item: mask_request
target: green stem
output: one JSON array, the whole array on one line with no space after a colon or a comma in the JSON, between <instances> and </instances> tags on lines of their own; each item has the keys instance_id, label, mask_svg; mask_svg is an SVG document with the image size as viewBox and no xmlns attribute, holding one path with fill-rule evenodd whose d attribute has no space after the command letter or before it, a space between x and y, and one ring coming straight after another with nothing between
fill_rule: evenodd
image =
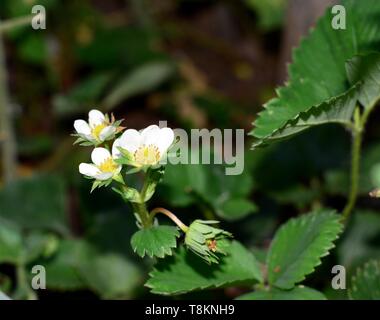
<instances>
[{"instance_id":1,"label":"green stem","mask_svg":"<svg viewBox=\"0 0 380 320\"><path fill-rule=\"evenodd\" d=\"M347 204L343 210L342 217L343 222L346 224L356 203L358 195L360 172L360 160L362 144L363 133L369 116L372 111L377 103L375 100L373 103L366 107L362 115L361 116L359 107L356 108L354 116L353 138L351 160L351 182L350 191Z\"/></svg>"},{"instance_id":2,"label":"green stem","mask_svg":"<svg viewBox=\"0 0 380 320\"><path fill-rule=\"evenodd\" d=\"M353 137L351 167L351 186L348 201L343 211L343 220L345 223L348 219L356 203L357 199L358 188L360 172L360 158L362 139L362 130L355 130L353 133Z\"/></svg>"},{"instance_id":3,"label":"green stem","mask_svg":"<svg viewBox=\"0 0 380 320\"><path fill-rule=\"evenodd\" d=\"M33 18L33 15L28 15L26 16L18 17L7 20L0 24L0 33L3 33L12 30L16 29L16 28L25 26L30 25Z\"/></svg>"},{"instance_id":4,"label":"green stem","mask_svg":"<svg viewBox=\"0 0 380 320\"><path fill-rule=\"evenodd\" d=\"M16 171L17 167L16 160L16 145L12 122L11 112L10 108L8 87L7 82L8 83L5 56L5 52L1 35L0 33L0 138L2 149L2 162L4 179L6 183L11 182L16 176ZM0 26L1 28L1 21Z\"/></svg>"},{"instance_id":5,"label":"green stem","mask_svg":"<svg viewBox=\"0 0 380 320\"><path fill-rule=\"evenodd\" d=\"M180 219L171 212L168 210L164 208L154 208L150 213L150 219L152 223L154 219L154 218L157 213L161 213L165 215L171 219L185 234L188 231L189 227L184 224Z\"/></svg>"},{"instance_id":6,"label":"green stem","mask_svg":"<svg viewBox=\"0 0 380 320\"><path fill-rule=\"evenodd\" d=\"M152 226L152 221L150 218L149 212L148 212L145 201L145 197L149 183L150 177L150 170L148 169L145 176L143 185L140 194L140 203L132 203L133 208L136 214L138 215L143 228L148 228Z\"/></svg>"},{"instance_id":7,"label":"green stem","mask_svg":"<svg viewBox=\"0 0 380 320\"><path fill-rule=\"evenodd\" d=\"M145 203L132 203L132 206L135 212L138 216L142 225L143 228L147 228L151 227L152 224L149 217L149 213L146 207Z\"/></svg>"}]
</instances>

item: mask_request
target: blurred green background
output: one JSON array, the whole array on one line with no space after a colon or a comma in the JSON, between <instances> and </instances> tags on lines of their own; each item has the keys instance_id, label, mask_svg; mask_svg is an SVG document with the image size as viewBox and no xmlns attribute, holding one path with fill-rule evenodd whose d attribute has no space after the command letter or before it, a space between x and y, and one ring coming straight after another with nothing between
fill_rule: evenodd
<instances>
[{"instance_id":1,"label":"blurred green background","mask_svg":"<svg viewBox=\"0 0 380 320\"><path fill-rule=\"evenodd\" d=\"M292 48L333 1L304 1L302 6L295 6L293 0L77 0L0 0L0 29L3 46L0 54L6 58L0 66L0 76L3 81L0 92L2 173L0 183L0 290L16 298L103 298L157 298L143 286L154 261L140 258L132 252L129 241L136 228L131 209L111 190L102 189L90 194L90 183L78 173L78 164L87 161L91 150L72 146L73 120L87 117L88 110L96 108L124 119L123 126L139 129L165 119L171 128L243 128L248 132L263 103L273 96L275 87L286 79L286 66ZM340 128L333 126L312 130L289 141L254 152L249 151L249 137L245 158L245 172L240 176L225 176L222 166L169 166L162 184L152 202L171 208L186 224L196 218L220 218L225 228L263 259L274 230L289 217L326 205L342 209L348 189L349 134ZM368 192L380 185L379 112L375 112L369 124L363 159L361 191L357 212L335 251L307 282L331 298L340 298L339 291L330 290L331 266L340 262L350 270L369 258L380 256L380 202L367 196ZM16 19L30 15L34 4L43 4L47 11L47 30L34 30ZM47 290L34 291L29 288L32 265L43 264L47 272ZM241 287L188 294L180 298L233 298L245 291Z\"/></svg>"}]
</instances>

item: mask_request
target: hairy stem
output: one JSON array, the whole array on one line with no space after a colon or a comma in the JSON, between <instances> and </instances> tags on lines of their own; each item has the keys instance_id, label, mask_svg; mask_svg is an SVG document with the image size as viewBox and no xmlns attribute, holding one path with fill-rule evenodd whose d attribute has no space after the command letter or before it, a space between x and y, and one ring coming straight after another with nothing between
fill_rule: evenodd
<instances>
[{"instance_id":1,"label":"hairy stem","mask_svg":"<svg viewBox=\"0 0 380 320\"><path fill-rule=\"evenodd\" d=\"M150 220L149 214L147 209L145 203L132 203L132 206L135 212L138 216L140 220L141 224L143 228L149 228L152 224Z\"/></svg>"},{"instance_id":2,"label":"hairy stem","mask_svg":"<svg viewBox=\"0 0 380 320\"><path fill-rule=\"evenodd\" d=\"M154 208L150 213L150 219L153 223L153 220L155 216L157 213L161 213L165 215L171 219L182 231L186 233L188 230L188 226L187 226L176 216L171 212L168 210L164 208Z\"/></svg>"},{"instance_id":3,"label":"hairy stem","mask_svg":"<svg viewBox=\"0 0 380 320\"><path fill-rule=\"evenodd\" d=\"M355 130L353 134L353 139L351 161L351 180L350 191L347 203L343 211L343 220L345 223L348 219L356 203L357 197L359 180L360 172L360 158L362 139L362 130Z\"/></svg>"},{"instance_id":4,"label":"hairy stem","mask_svg":"<svg viewBox=\"0 0 380 320\"><path fill-rule=\"evenodd\" d=\"M7 81L8 83L5 57L5 53L1 35L0 33L0 140L1 144L3 173L4 179L6 183L10 182L15 178L17 165L16 162L16 145L15 138L13 130L12 120L10 108L8 88ZM0 25L1 27L1 20Z\"/></svg>"},{"instance_id":5,"label":"hairy stem","mask_svg":"<svg viewBox=\"0 0 380 320\"><path fill-rule=\"evenodd\" d=\"M354 116L353 139L352 145L351 162L351 180L350 191L347 204L343 210L342 217L343 222L346 224L357 201L359 183L360 173L360 161L362 144L363 134L369 115L377 104L377 100L366 107L362 115L361 116L359 107L356 108Z\"/></svg>"}]
</instances>

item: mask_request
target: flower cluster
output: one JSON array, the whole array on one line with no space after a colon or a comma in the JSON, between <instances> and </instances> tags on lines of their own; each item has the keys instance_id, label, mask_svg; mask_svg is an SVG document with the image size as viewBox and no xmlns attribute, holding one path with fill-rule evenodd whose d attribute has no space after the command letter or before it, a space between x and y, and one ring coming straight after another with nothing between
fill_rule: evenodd
<instances>
[{"instance_id":1,"label":"flower cluster","mask_svg":"<svg viewBox=\"0 0 380 320\"><path fill-rule=\"evenodd\" d=\"M161 179L164 172L163 168L167 158L168 151L174 142L175 138L173 130L169 128L161 128L156 125L151 125L142 130L126 129L120 126L121 121L115 121L115 117L106 115L97 110L90 110L87 121L83 120L75 120L74 126L77 138L76 142L83 146L93 146L94 148L91 154L92 163L81 163L78 171L87 178L94 180L91 191L99 187L108 186L114 182L112 190L120 194L123 199L131 204L135 214L137 226L141 229L148 230L157 226L156 214L160 213L165 215L173 221L185 234L185 243L188 248L209 263L218 263L218 254L225 254L224 248L229 242L225 240L233 235L212 225L218 221L208 221L196 220L188 227L166 208L155 208L149 212L145 203L153 196L156 187ZM144 182L140 191L128 185L127 174L142 173ZM170 238L168 243L154 243L158 249L166 246L170 249L172 245ZM134 251L144 252L148 250L144 247ZM138 241L138 245L144 246L144 242Z\"/></svg>"},{"instance_id":2,"label":"flower cluster","mask_svg":"<svg viewBox=\"0 0 380 320\"><path fill-rule=\"evenodd\" d=\"M152 125L140 131L132 129L128 129L115 140L110 148L104 147L96 147L92 152L91 157L92 163L81 163L79 167L79 172L87 177L95 179L99 181L120 180L120 173L122 169L122 165L128 165L146 170L151 167L155 168L161 165L166 156L169 147L173 144L174 138L174 133L172 129L168 128L160 128L156 125ZM89 121L77 120L73 124L79 138L78 142L90 145L97 146L111 140L115 139L117 133L120 133L124 128L120 127L120 121L116 121L112 115L111 122L109 116L97 110L91 110L89 113Z\"/></svg>"}]
</instances>

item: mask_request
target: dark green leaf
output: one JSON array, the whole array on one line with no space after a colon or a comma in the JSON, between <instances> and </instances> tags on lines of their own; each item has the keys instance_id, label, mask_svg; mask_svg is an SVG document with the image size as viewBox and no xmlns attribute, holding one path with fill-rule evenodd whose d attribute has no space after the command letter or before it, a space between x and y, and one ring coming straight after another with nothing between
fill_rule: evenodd
<instances>
[{"instance_id":1,"label":"dark green leaf","mask_svg":"<svg viewBox=\"0 0 380 320\"><path fill-rule=\"evenodd\" d=\"M299 125L298 119L302 116L302 129L322 123L331 122L345 123L352 110L352 103L353 93L349 91L351 87L348 82L345 62L356 55L377 48L380 38L380 26L378 22L378 16L380 12L380 3L375 0L361 1L347 0L342 2L347 12L346 30L334 30L331 25L333 15L329 9L319 21L316 27L294 52L293 61L289 68L289 81L286 86L277 90L277 97L265 105L265 110L261 112L254 123L255 127L251 134L257 139L255 146L271 141L272 137L277 140L276 134L280 131L280 135L284 137L299 132L293 125ZM370 68L377 68L372 62ZM314 113L310 119L310 112Z\"/></svg>"},{"instance_id":2,"label":"dark green leaf","mask_svg":"<svg viewBox=\"0 0 380 320\"><path fill-rule=\"evenodd\" d=\"M348 76L352 84L361 83L359 87L359 94L358 98L362 106L366 108L373 107L380 98L380 53L372 53L370 54L357 56L347 62L346 65Z\"/></svg>"},{"instance_id":3,"label":"dark green leaf","mask_svg":"<svg viewBox=\"0 0 380 320\"><path fill-rule=\"evenodd\" d=\"M21 233L19 229L15 226L9 223L3 222L5 221L0 220L0 263L8 263L17 264L20 262L23 252L23 245Z\"/></svg>"},{"instance_id":4,"label":"dark green leaf","mask_svg":"<svg viewBox=\"0 0 380 320\"><path fill-rule=\"evenodd\" d=\"M356 274L352 278L351 289L350 287L349 294L350 298L356 300L380 300L380 260L371 260L362 267L357 269Z\"/></svg>"},{"instance_id":5,"label":"dark green leaf","mask_svg":"<svg viewBox=\"0 0 380 320\"><path fill-rule=\"evenodd\" d=\"M44 228L56 231L62 233L68 233L65 212L65 190L63 182L59 177L53 176L36 176L27 179L17 180L0 191L0 217L12 222L25 229Z\"/></svg>"},{"instance_id":6,"label":"dark green leaf","mask_svg":"<svg viewBox=\"0 0 380 320\"><path fill-rule=\"evenodd\" d=\"M340 216L329 210L320 210L297 218L293 218L280 227L273 240L267 257L268 273L268 279L270 284L282 289L289 289L294 288L295 284L304 280L306 275L312 273L315 267L321 263L321 257L328 255L330 249L334 247L333 241L337 239L343 227L340 221Z\"/></svg>"},{"instance_id":7,"label":"dark green leaf","mask_svg":"<svg viewBox=\"0 0 380 320\"><path fill-rule=\"evenodd\" d=\"M85 280L90 288L101 297L105 299L125 298L131 298L131 294L142 281L142 277L141 273L137 267L122 256L115 254L107 254L101 255L91 256L87 262L82 264L79 268L80 273Z\"/></svg>"},{"instance_id":8,"label":"dark green leaf","mask_svg":"<svg viewBox=\"0 0 380 320\"><path fill-rule=\"evenodd\" d=\"M314 289L302 286L298 286L290 290L283 290L274 288L267 290L257 291L245 294L237 298L237 300L326 300L326 297L320 292Z\"/></svg>"},{"instance_id":9,"label":"dark green leaf","mask_svg":"<svg viewBox=\"0 0 380 320\"><path fill-rule=\"evenodd\" d=\"M221 258L219 264L205 267L205 263L195 255L181 246L174 256L161 260L150 274L150 278L146 285L150 288L153 293L167 295L183 294L190 291L208 289L230 286L237 284L251 284L257 281L263 280L259 264L253 255L239 243L237 241L233 241L227 250L227 255Z\"/></svg>"},{"instance_id":10,"label":"dark green leaf","mask_svg":"<svg viewBox=\"0 0 380 320\"><path fill-rule=\"evenodd\" d=\"M102 104L109 110L116 106L116 105L132 96L148 92L156 88L169 78L174 73L174 69L172 64L164 62L151 62L140 67L119 81L118 85L112 90L104 100Z\"/></svg>"}]
</instances>

